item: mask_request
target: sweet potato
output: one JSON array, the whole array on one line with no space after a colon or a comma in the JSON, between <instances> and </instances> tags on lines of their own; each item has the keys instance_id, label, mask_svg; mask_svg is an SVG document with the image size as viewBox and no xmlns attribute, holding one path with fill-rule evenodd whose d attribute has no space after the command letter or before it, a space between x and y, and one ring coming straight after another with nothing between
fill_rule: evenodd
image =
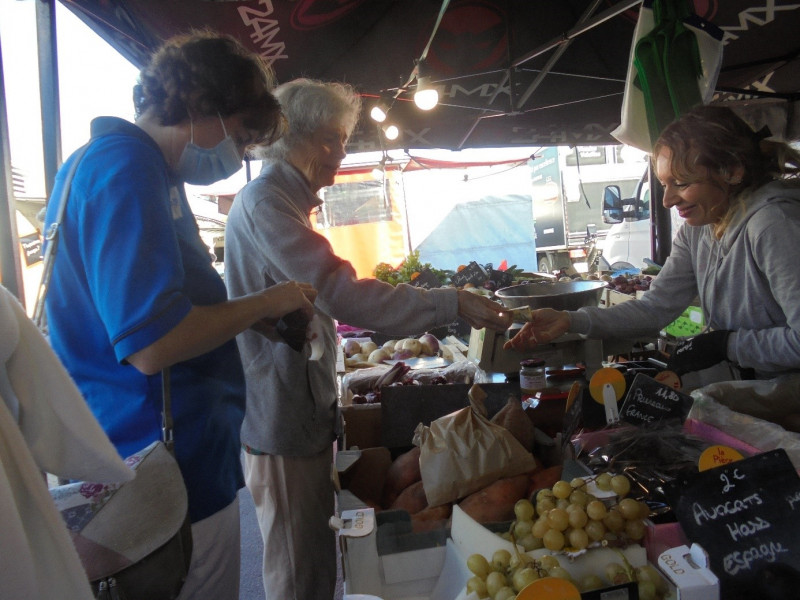
<instances>
[{"instance_id":1,"label":"sweet potato","mask_svg":"<svg viewBox=\"0 0 800 600\"><path fill-rule=\"evenodd\" d=\"M528 490L527 488L526 497L530 497L539 490L545 488L551 488L556 482L560 480L562 473L562 465L556 465L546 468L539 468L535 469L529 473Z\"/></svg>"},{"instance_id":2,"label":"sweet potato","mask_svg":"<svg viewBox=\"0 0 800 600\"><path fill-rule=\"evenodd\" d=\"M417 513L411 515L412 531L417 532L428 531L440 528L445 527L452 513L452 503L447 503L434 507L428 507Z\"/></svg>"},{"instance_id":3,"label":"sweet potato","mask_svg":"<svg viewBox=\"0 0 800 600\"><path fill-rule=\"evenodd\" d=\"M522 474L513 477L501 479L478 491L468 496L459 502L459 507L476 521L482 523L500 522L514 519L514 506L517 501L525 497L528 487L529 474Z\"/></svg>"},{"instance_id":4,"label":"sweet potato","mask_svg":"<svg viewBox=\"0 0 800 600\"><path fill-rule=\"evenodd\" d=\"M382 503L384 507L390 507L397 498L401 492L411 485L421 480L420 465L420 448L415 446L414 448L399 456L393 461L386 474L383 490Z\"/></svg>"},{"instance_id":5,"label":"sweet potato","mask_svg":"<svg viewBox=\"0 0 800 600\"><path fill-rule=\"evenodd\" d=\"M428 504L421 480L409 486L399 494L395 501L391 504L389 508L406 510L411 515L415 514L427 508Z\"/></svg>"}]
</instances>

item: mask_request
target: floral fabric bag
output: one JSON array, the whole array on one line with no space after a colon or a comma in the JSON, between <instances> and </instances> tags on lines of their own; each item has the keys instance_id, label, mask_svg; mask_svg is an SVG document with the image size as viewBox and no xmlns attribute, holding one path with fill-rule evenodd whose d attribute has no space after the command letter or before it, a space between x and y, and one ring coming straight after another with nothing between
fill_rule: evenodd
<instances>
[{"instance_id":1,"label":"floral fabric bag","mask_svg":"<svg viewBox=\"0 0 800 600\"><path fill-rule=\"evenodd\" d=\"M127 600L164 600L176 598L187 575L191 554L191 531L187 513L187 494L179 468L171 452L163 442L157 441L131 456L125 461L137 474L130 482L118 484L78 482L51 488L50 492L68 528L70 535L98 599L123 598Z\"/></svg>"}]
</instances>

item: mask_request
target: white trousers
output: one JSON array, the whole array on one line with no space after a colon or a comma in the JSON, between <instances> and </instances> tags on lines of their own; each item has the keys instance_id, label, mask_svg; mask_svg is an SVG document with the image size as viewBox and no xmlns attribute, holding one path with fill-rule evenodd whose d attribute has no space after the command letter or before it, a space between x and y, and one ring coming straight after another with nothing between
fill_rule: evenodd
<instances>
[{"instance_id":1,"label":"white trousers","mask_svg":"<svg viewBox=\"0 0 800 600\"><path fill-rule=\"evenodd\" d=\"M231 504L207 518L192 524L193 547L189 573L177 600L239 600L240 566L240 524L239 501L238 496Z\"/></svg>"},{"instance_id":2,"label":"white trousers","mask_svg":"<svg viewBox=\"0 0 800 600\"><path fill-rule=\"evenodd\" d=\"M313 457L293 457L245 454L245 480L254 500L256 514L264 543L263 576L266 600L333 600L337 577L335 535L327 524L335 509L334 490L331 475L333 449L332 444L328 449Z\"/></svg>"}]
</instances>

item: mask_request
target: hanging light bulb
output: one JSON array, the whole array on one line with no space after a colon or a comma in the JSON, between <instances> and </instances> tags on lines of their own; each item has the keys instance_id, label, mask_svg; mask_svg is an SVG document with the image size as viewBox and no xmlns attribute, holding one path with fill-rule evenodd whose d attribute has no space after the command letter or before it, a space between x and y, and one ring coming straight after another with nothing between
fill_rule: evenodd
<instances>
[{"instance_id":1,"label":"hanging light bulb","mask_svg":"<svg viewBox=\"0 0 800 600\"><path fill-rule=\"evenodd\" d=\"M389 108L384 101L380 101L373 106L370 112L370 117L375 121L379 123L383 123L386 119L388 114Z\"/></svg>"},{"instance_id":2,"label":"hanging light bulb","mask_svg":"<svg viewBox=\"0 0 800 600\"><path fill-rule=\"evenodd\" d=\"M392 124L386 124L382 126L382 130L386 139L391 140L396 140L399 136L399 129L396 125Z\"/></svg>"},{"instance_id":3,"label":"hanging light bulb","mask_svg":"<svg viewBox=\"0 0 800 600\"><path fill-rule=\"evenodd\" d=\"M435 88L431 87L430 78L428 77L417 77L417 90L414 95L414 101L417 107L425 111L433 109L438 103L439 97L438 92Z\"/></svg>"},{"instance_id":4,"label":"hanging light bulb","mask_svg":"<svg viewBox=\"0 0 800 600\"><path fill-rule=\"evenodd\" d=\"M439 97L438 90L432 86L431 80L427 66L427 63L423 60L419 60L417 67L417 87L414 96L414 101L418 108L425 111L433 109L438 103Z\"/></svg>"}]
</instances>

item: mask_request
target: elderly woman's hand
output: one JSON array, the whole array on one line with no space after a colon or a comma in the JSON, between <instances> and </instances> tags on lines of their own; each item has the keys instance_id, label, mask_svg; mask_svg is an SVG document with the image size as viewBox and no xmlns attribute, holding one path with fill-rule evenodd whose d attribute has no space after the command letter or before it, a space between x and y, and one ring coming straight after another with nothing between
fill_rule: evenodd
<instances>
[{"instance_id":1,"label":"elderly woman's hand","mask_svg":"<svg viewBox=\"0 0 800 600\"><path fill-rule=\"evenodd\" d=\"M458 315L475 329L488 328L498 331L504 331L512 324L512 315L506 310L504 306L481 295L463 290L458 290Z\"/></svg>"},{"instance_id":2,"label":"elderly woman's hand","mask_svg":"<svg viewBox=\"0 0 800 600\"><path fill-rule=\"evenodd\" d=\"M570 319L567 311L559 311L549 308L545 308L532 311L531 321L525 324L516 335L504 344L504 349L513 349L519 351L529 350L537 345L549 342L559 337L568 331L570 324Z\"/></svg>"}]
</instances>

